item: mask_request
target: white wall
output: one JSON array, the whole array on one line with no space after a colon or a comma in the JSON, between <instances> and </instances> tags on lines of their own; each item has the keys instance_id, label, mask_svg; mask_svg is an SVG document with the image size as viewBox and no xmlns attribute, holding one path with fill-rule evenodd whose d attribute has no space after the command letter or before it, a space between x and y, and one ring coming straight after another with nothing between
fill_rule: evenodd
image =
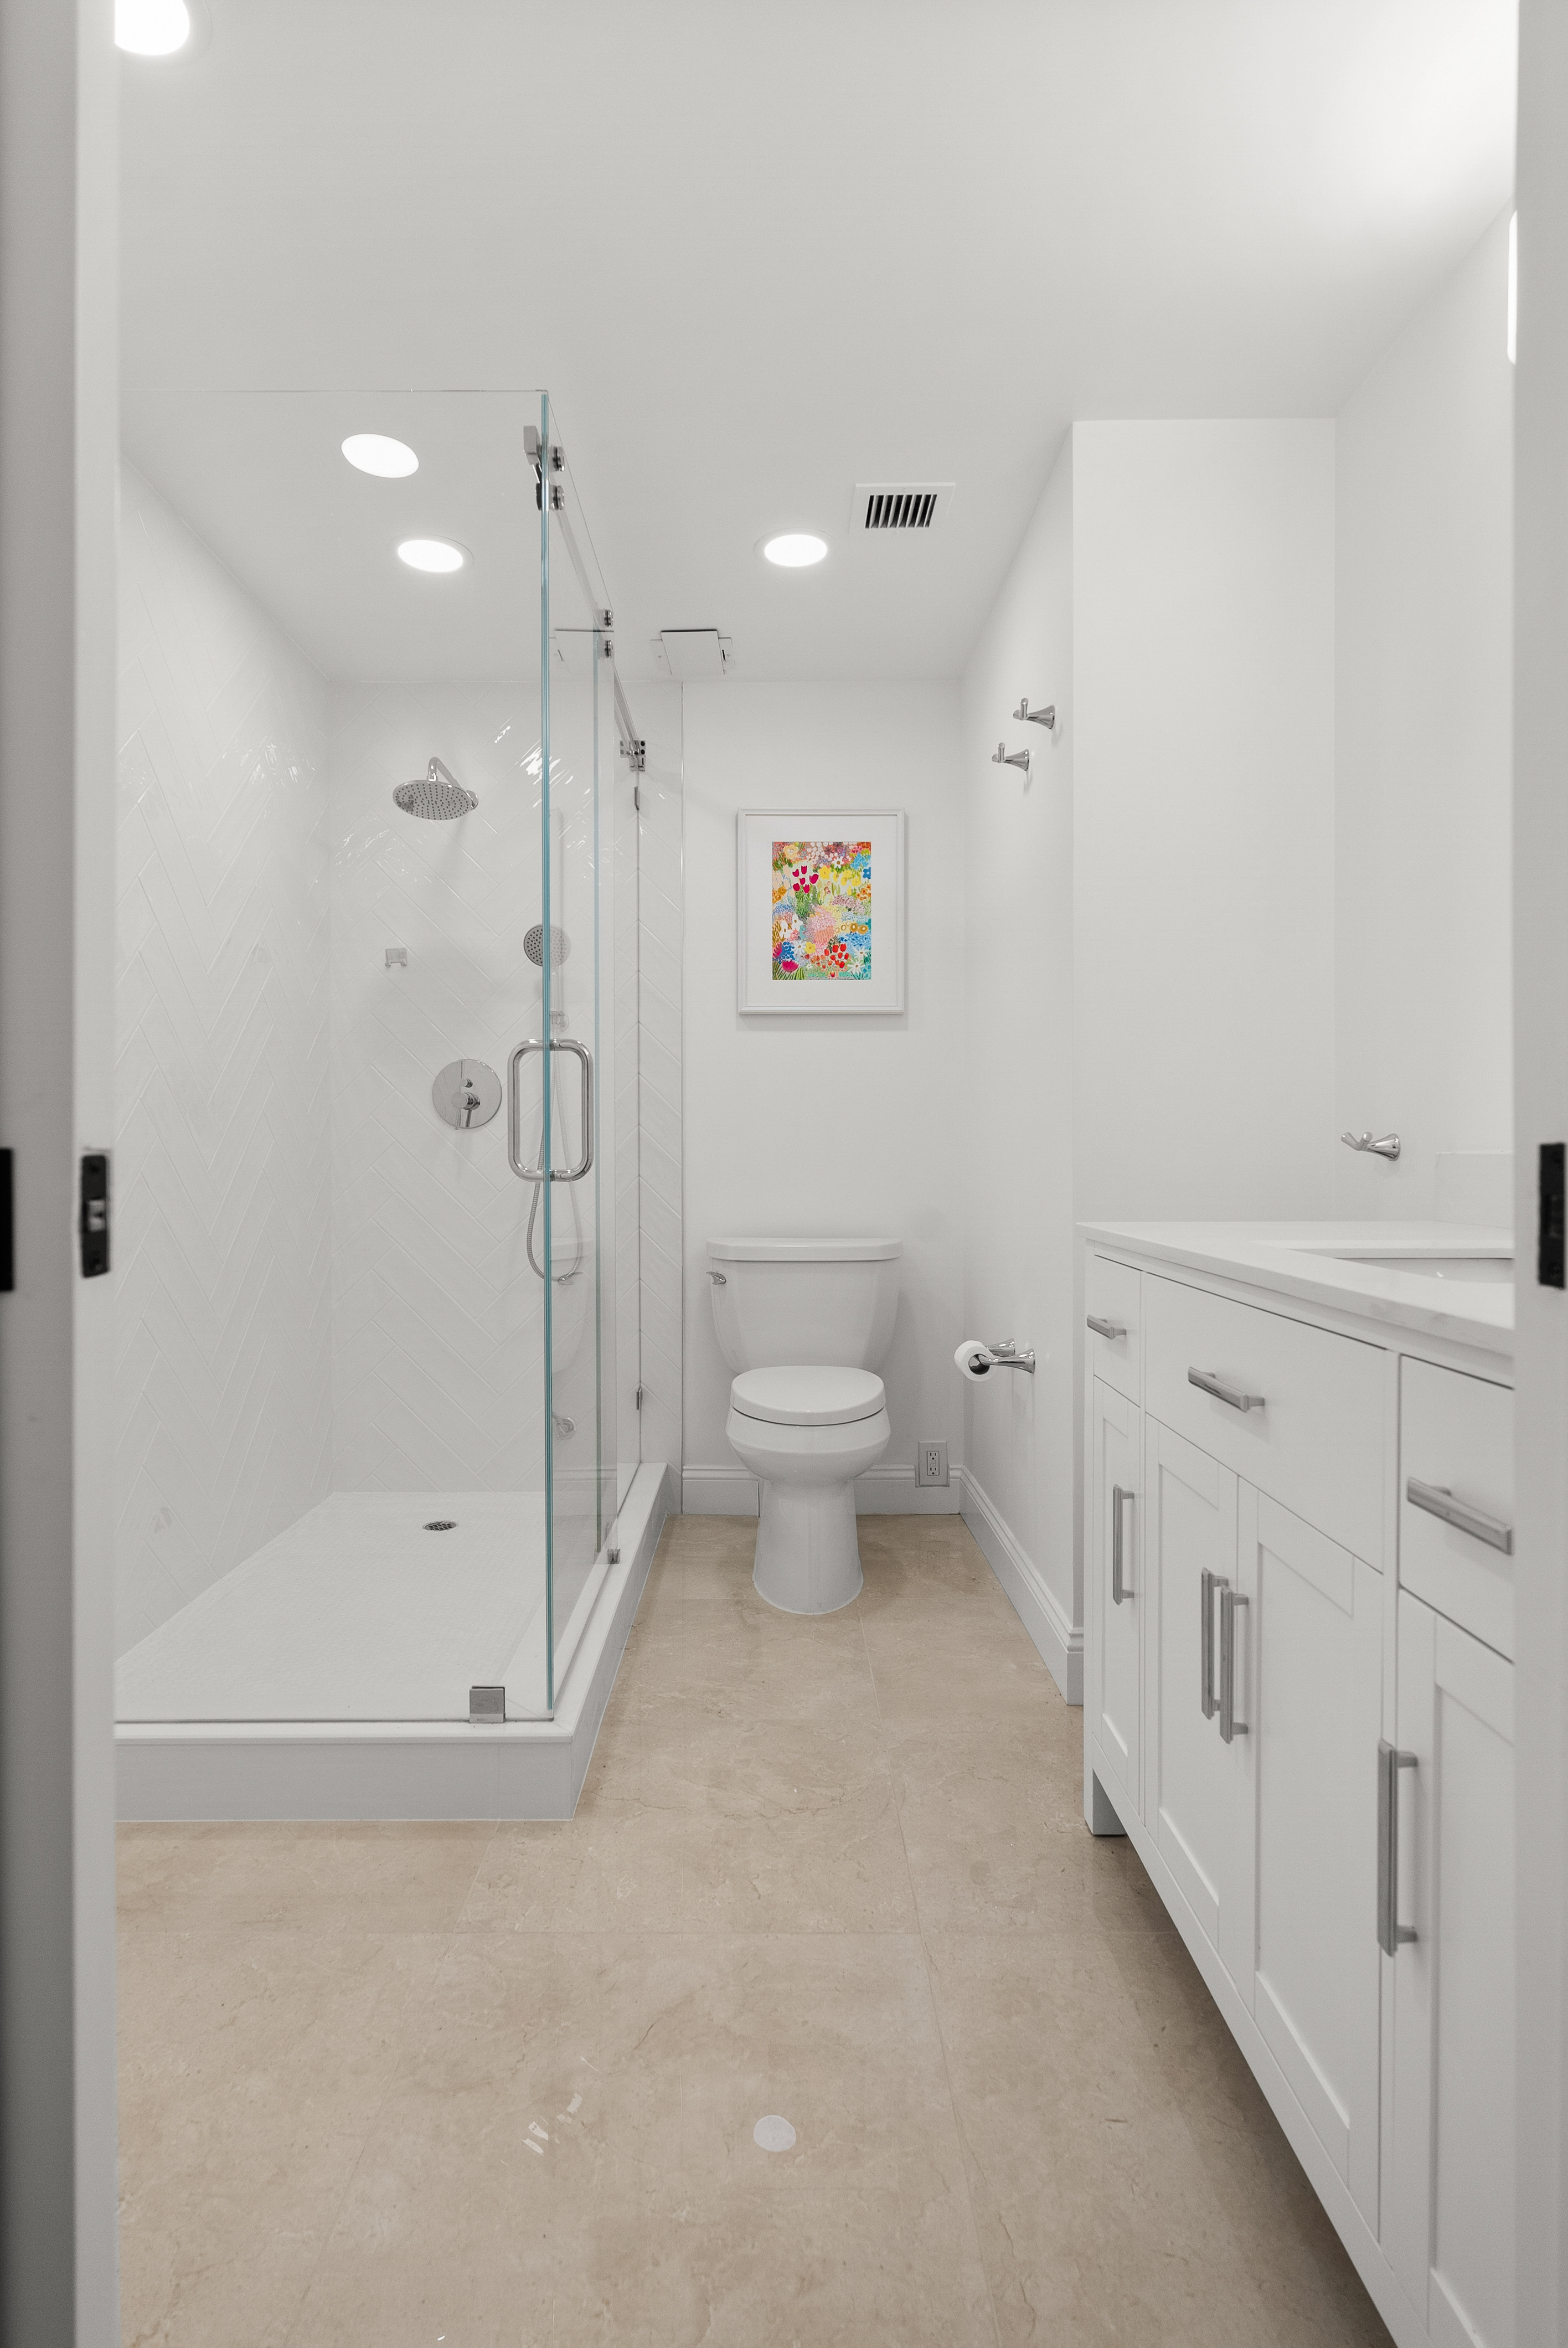
<instances>
[{"instance_id":1,"label":"white wall","mask_svg":"<svg viewBox=\"0 0 1568 2348\"><path fill-rule=\"evenodd\" d=\"M117 990L117 1652L123 1652L326 1494L331 1459L328 1285L328 914L324 692L313 669L129 465L121 471Z\"/></svg>"},{"instance_id":2,"label":"white wall","mask_svg":"<svg viewBox=\"0 0 1568 2348\"><path fill-rule=\"evenodd\" d=\"M1506 355L1508 218L1502 214L1425 313L1399 337L1339 414L1337 433L1337 1129L1399 1131L1403 1154L1392 1166L1341 1149L1337 1158L1337 1210L1346 1215L1424 1217L1439 1212L1435 1164L1439 1152L1505 1152L1512 1147L1511 790L1512 370Z\"/></svg>"},{"instance_id":3,"label":"white wall","mask_svg":"<svg viewBox=\"0 0 1568 2348\"><path fill-rule=\"evenodd\" d=\"M1334 1154L1334 428L1329 421L1080 424L1073 431L1075 798L1075 1196L1078 1219L1304 1217L1330 1211Z\"/></svg>"},{"instance_id":4,"label":"white wall","mask_svg":"<svg viewBox=\"0 0 1568 2348\"><path fill-rule=\"evenodd\" d=\"M1069 435L963 677L961 754L966 839L965 1038L961 1075L964 1130L993 1140L972 1152L965 1169L964 1334L1015 1337L1037 1352L1035 1378L1007 1373L979 1389L965 1385L964 1512L1069 1694L1081 1695L1081 1635L1076 1629L1073 1524L1075 1385L1072 1077L1073 925L1072 452ZM1000 737L1032 753L1030 775L990 763ZM1057 707L1054 730L1014 721L1020 698Z\"/></svg>"},{"instance_id":5,"label":"white wall","mask_svg":"<svg viewBox=\"0 0 1568 2348\"><path fill-rule=\"evenodd\" d=\"M477 1130L459 1131L438 1118L431 1100L432 1079L444 1066L465 1056L487 1063L503 1082L512 1045L541 1031L541 973L521 953L522 910L538 908L540 886L538 692L533 684L336 685L331 689L330 779L333 880L331 1092L333 1485L336 1489L525 1489L543 1487L543 1302L525 1246L529 1194L507 1166L506 1108ZM394 787L423 774L433 754L480 800L459 822L420 821L394 808ZM589 1283L580 1278L558 1288L559 1354L575 1353ZM569 1018L591 981L591 953L580 935L560 975ZM578 1201L569 1186L557 1186L557 1260L568 1270ZM527 1125L524 1149L537 1155L538 1117ZM386 966L387 947L405 948L407 965ZM555 907L555 921L571 928L571 908ZM542 1212L534 1244L542 1262Z\"/></svg>"},{"instance_id":6,"label":"white wall","mask_svg":"<svg viewBox=\"0 0 1568 2348\"><path fill-rule=\"evenodd\" d=\"M1081 1697L1081 1543L1074 1515L1081 1413L1076 1222L1088 1219L1313 1215L1329 1211L1333 1176L1333 426L1293 422L1077 425L1057 463L964 677L963 769L967 811L966 1129L999 1130L1011 1148L968 1168L964 1319L981 1334L1019 1334L1040 1356L1035 1381L968 1395L964 1511L1066 1693ZM989 763L999 734L1035 754L1028 783ZM1010 721L1022 695L1059 706L1055 736Z\"/></svg>"},{"instance_id":7,"label":"white wall","mask_svg":"<svg viewBox=\"0 0 1568 2348\"><path fill-rule=\"evenodd\" d=\"M639 1188L641 1196L639 1373L643 1396L640 1428L642 1457L681 1468L682 1459L683 1107L682 1040L683 818L682 688L671 683L642 683L630 688L631 715L646 744L646 765L639 779L639 960L640 1081Z\"/></svg>"},{"instance_id":8,"label":"white wall","mask_svg":"<svg viewBox=\"0 0 1568 2348\"><path fill-rule=\"evenodd\" d=\"M957 1507L957 1487L916 1495L912 1473L917 1441L941 1437L958 1458L962 1387L949 1358L959 1336L963 1223L973 1210L971 1170L1001 1128L954 1121L966 1036L963 1019L962 811L957 792L958 693L955 685L779 685L726 682L684 688L685 909L685 1509L754 1511L756 1492L723 1437L730 1378L713 1333L704 1251L708 1237L746 1231L890 1233L904 1240L903 1284L895 1339L883 1372L894 1436L882 1467L860 1485L860 1507ZM900 1014L740 1017L736 1006L736 810L903 808L908 815L907 1009Z\"/></svg>"}]
</instances>

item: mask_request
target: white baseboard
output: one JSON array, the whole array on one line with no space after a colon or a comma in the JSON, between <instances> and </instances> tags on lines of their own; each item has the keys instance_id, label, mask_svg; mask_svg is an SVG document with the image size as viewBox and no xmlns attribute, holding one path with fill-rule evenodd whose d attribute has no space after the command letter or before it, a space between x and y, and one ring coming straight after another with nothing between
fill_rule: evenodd
<instances>
[{"instance_id":1,"label":"white baseboard","mask_svg":"<svg viewBox=\"0 0 1568 2348\"><path fill-rule=\"evenodd\" d=\"M856 1480L856 1513L936 1514L958 1513L960 1506L959 1469L948 1487L916 1487L913 1465L874 1468ZM757 1516L759 1505L757 1479L738 1468L697 1466L685 1468L682 1478L683 1513Z\"/></svg>"},{"instance_id":2,"label":"white baseboard","mask_svg":"<svg viewBox=\"0 0 1568 2348\"><path fill-rule=\"evenodd\" d=\"M754 1518L759 1514L758 1480L739 1468L697 1466L684 1468L681 1477L682 1513L746 1516Z\"/></svg>"},{"instance_id":3,"label":"white baseboard","mask_svg":"<svg viewBox=\"0 0 1568 2348\"><path fill-rule=\"evenodd\" d=\"M948 1486L917 1487L913 1463L875 1468L856 1480L856 1513L952 1514L959 1511L961 1468L952 1469Z\"/></svg>"},{"instance_id":4,"label":"white baseboard","mask_svg":"<svg viewBox=\"0 0 1568 2348\"><path fill-rule=\"evenodd\" d=\"M1082 1625L1074 1625L971 1470L961 1468L956 1477L961 1491L960 1512L1069 1704L1082 1705L1084 1681Z\"/></svg>"}]
</instances>

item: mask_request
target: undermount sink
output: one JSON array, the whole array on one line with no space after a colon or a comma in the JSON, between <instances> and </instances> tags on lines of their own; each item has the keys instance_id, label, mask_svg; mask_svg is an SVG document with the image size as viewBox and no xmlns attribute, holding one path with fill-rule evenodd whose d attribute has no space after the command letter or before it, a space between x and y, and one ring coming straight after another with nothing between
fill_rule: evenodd
<instances>
[{"instance_id":1,"label":"undermount sink","mask_svg":"<svg viewBox=\"0 0 1568 2348\"><path fill-rule=\"evenodd\" d=\"M1402 1253L1378 1254L1358 1251L1333 1251L1329 1260L1455 1282L1512 1285L1515 1261L1512 1255L1442 1254L1416 1251Z\"/></svg>"}]
</instances>

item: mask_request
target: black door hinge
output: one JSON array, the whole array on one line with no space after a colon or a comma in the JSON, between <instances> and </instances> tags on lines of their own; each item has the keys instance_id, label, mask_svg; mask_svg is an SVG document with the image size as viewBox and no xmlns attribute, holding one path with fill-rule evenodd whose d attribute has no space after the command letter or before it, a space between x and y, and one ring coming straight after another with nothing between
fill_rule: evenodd
<instances>
[{"instance_id":1,"label":"black door hinge","mask_svg":"<svg viewBox=\"0 0 1568 2348\"><path fill-rule=\"evenodd\" d=\"M92 1278L107 1274L110 1269L110 1225L109 1157L108 1152L87 1152L81 1157L78 1226L82 1277Z\"/></svg>"},{"instance_id":2,"label":"black door hinge","mask_svg":"<svg viewBox=\"0 0 1568 2348\"><path fill-rule=\"evenodd\" d=\"M1539 1169L1538 1284L1563 1289L1565 1284L1565 1144L1561 1141L1541 1144Z\"/></svg>"}]
</instances>

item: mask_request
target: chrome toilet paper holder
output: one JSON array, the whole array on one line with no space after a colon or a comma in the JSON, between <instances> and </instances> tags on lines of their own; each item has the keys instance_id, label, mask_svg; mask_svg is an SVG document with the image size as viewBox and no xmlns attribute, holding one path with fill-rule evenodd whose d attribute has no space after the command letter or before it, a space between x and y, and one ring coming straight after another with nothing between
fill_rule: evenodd
<instances>
[{"instance_id":1,"label":"chrome toilet paper holder","mask_svg":"<svg viewBox=\"0 0 1568 2348\"><path fill-rule=\"evenodd\" d=\"M958 1347L956 1358L970 1375L985 1374L995 1366L1020 1370L1032 1375L1036 1369L1036 1355L1033 1348L1020 1348L1011 1338L993 1341L966 1340Z\"/></svg>"}]
</instances>

